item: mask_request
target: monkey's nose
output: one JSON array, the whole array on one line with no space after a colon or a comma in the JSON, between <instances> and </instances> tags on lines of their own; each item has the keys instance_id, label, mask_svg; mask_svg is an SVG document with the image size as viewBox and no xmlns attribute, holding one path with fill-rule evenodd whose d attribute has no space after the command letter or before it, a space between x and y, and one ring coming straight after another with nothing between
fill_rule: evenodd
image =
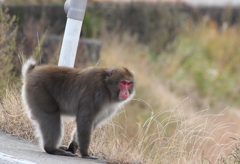
<instances>
[{"instance_id":1,"label":"monkey's nose","mask_svg":"<svg viewBox=\"0 0 240 164\"><path fill-rule=\"evenodd\" d=\"M123 97L124 100L128 98L129 96L129 92L125 91L127 92L124 92Z\"/></svg>"}]
</instances>

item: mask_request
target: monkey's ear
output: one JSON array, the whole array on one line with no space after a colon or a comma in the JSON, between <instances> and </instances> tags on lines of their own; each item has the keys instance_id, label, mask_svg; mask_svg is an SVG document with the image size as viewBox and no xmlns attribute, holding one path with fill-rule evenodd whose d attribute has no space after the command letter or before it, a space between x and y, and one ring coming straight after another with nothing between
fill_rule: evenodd
<instances>
[{"instance_id":1,"label":"monkey's ear","mask_svg":"<svg viewBox=\"0 0 240 164\"><path fill-rule=\"evenodd\" d=\"M111 77L113 74L115 69L113 68L115 67L108 67L106 70L108 76Z\"/></svg>"}]
</instances>

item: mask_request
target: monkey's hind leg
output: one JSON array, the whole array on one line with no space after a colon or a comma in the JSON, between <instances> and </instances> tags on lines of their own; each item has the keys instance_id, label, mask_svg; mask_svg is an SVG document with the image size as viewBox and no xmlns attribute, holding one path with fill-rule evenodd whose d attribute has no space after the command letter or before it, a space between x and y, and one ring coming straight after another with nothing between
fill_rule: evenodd
<instances>
[{"instance_id":1,"label":"monkey's hind leg","mask_svg":"<svg viewBox=\"0 0 240 164\"><path fill-rule=\"evenodd\" d=\"M72 141L66 151L69 151L74 154L77 152L78 146L77 142L73 141Z\"/></svg>"},{"instance_id":2,"label":"monkey's hind leg","mask_svg":"<svg viewBox=\"0 0 240 164\"><path fill-rule=\"evenodd\" d=\"M60 146L59 149L60 149L71 152L71 153L76 154L78 148L78 144L74 141L73 141L68 145L70 146Z\"/></svg>"},{"instance_id":3,"label":"monkey's hind leg","mask_svg":"<svg viewBox=\"0 0 240 164\"><path fill-rule=\"evenodd\" d=\"M56 112L47 112L43 111L42 113L38 112L38 116L40 119L36 120L38 121L41 134L41 138L43 143L43 147L46 152L50 154L58 155L71 156L77 156L77 155L59 148L59 144L61 140L62 136L62 131L61 133L62 128L61 117L60 119L60 114ZM41 115L41 118L40 117L39 115Z\"/></svg>"}]
</instances>

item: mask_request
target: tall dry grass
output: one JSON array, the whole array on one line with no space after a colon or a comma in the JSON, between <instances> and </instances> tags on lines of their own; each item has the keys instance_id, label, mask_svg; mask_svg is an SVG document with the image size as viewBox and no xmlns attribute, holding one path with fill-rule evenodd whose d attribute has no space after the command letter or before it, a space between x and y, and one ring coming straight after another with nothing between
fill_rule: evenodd
<instances>
[{"instance_id":1,"label":"tall dry grass","mask_svg":"<svg viewBox=\"0 0 240 164\"><path fill-rule=\"evenodd\" d=\"M14 135L25 138L25 139L32 140L34 139L34 129L31 124L31 123L27 116L27 112L25 111L23 107L22 102L20 95L21 95L19 91L15 88L6 88L6 92L5 96L1 99L0 104L0 129L1 129Z\"/></svg>"},{"instance_id":2,"label":"tall dry grass","mask_svg":"<svg viewBox=\"0 0 240 164\"><path fill-rule=\"evenodd\" d=\"M116 163L180 163L178 164L187 163L202 163L209 162L216 163L220 161L222 157L227 155L230 153L236 142L233 140L227 144L222 144L221 139L217 140L213 134L217 131L225 130L232 124L218 123L214 121L221 115L210 115L207 111L203 110L188 117L184 117L184 113L177 106L176 108L164 111L154 114L148 119L146 121L143 126L135 126L138 130L134 137L130 137L125 128L119 127L119 123L115 124L115 123L110 124L106 127L110 128L110 134L108 133L98 140L98 138L93 139L98 141L97 145L101 145L101 143L107 144L108 148L106 152L106 146L92 148L96 151L101 147L100 152L95 152L98 154L102 154L109 162ZM177 127L171 135L166 135L169 126L173 126L170 124L176 124ZM172 115L164 120L160 121L158 117L166 113ZM116 128L120 128L121 132L116 136L111 134L112 131L116 131ZM149 133L150 128L154 128L153 132ZM228 134L226 131L222 137ZM102 134L101 130L97 135ZM109 139L108 135L113 136ZM208 127L208 126L213 125L215 126ZM105 128L104 132L108 130ZM181 106L181 103L177 105ZM101 153L105 152L105 154Z\"/></svg>"}]
</instances>

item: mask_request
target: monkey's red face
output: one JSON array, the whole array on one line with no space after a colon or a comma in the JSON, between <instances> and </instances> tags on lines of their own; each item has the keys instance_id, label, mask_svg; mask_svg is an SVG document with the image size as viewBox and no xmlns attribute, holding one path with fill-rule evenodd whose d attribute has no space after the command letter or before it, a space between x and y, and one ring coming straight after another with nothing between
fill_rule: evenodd
<instances>
[{"instance_id":1,"label":"monkey's red face","mask_svg":"<svg viewBox=\"0 0 240 164\"><path fill-rule=\"evenodd\" d=\"M125 100L129 97L130 93L129 95L129 90L131 87L132 86L132 82L131 81L123 80L122 81L121 80L119 84L120 90L119 95L119 99L123 101L124 100Z\"/></svg>"}]
</instances>

